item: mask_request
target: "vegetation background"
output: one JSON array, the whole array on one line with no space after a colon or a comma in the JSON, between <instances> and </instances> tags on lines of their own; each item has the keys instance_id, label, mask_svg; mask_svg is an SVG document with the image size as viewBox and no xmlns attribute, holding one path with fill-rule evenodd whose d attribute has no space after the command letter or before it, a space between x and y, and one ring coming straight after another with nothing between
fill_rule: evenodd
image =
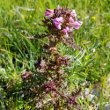
<instances>
[{"instance_id":1,"label":"vegetation background","mask_svg":"<svg viewBox=\"0 0 110 110\"><path fill-rule=\"evenodd\" d=\"M97 94L95 99L89 100L90 96L88 94L86 98L82 97L78 99L80 105L86 110L110 110L106 107L110 107L110 85L109 87L110 81L110 44L110 0L0 0L0 110L25 110L35 110L35 105L29 102L28 99L32 100L33 96L32 95L28 96L24 96L22 93L22 89L24 88L28 90L29 86L28 85L24 85L22 81L21 76L27 70L31 71L35 69L34 63L36 63L38 57L41 56L42 50L42 44L40 40L30 40L25 37L27 37L35 35L44 33L45 27L41 26L44 15L46 8L53 9L59 5L62 7L67 7L70 9L75 9L77 13L79 21L80 20L84 22L80 29L73 32L73 37L75 38L76 44L80 45L84 49L81 51L77 50L73 50L67 47L63 44L59 44L59 50L62 54L71 58L74 63L67 69L70 73L66 76L70 83L71 84L67 86L77 88L81 86L83 92L87 92L87 88L92 91L95 90ZM83 86L86 82L89 86Z\"/></svg>"}]
</instances>

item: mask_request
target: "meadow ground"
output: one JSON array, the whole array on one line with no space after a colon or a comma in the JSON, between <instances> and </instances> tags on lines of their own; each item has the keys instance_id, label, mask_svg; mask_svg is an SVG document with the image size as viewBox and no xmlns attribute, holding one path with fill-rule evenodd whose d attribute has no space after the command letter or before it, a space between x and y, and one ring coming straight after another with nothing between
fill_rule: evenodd
<instances>
[{"instance_id":1,"label":"meadow ground","mask_svg":"<svg viewBox=\"0 0 110 110\"><path fill-rule=\"evenodd\" d=\"M70 9L75 9L78 15L79 20L83 21L83 24L79 30L75 30L73 33L76 42L83 50L81 51L77 50L73 50L69 48L63 44L59 44L59 51L64 55L70 57L73 62L69 68L67 68L70 73L67 78L71 83L70 88L72 86L76 88L80 87L81 84L87 83L89 84L85 87L83 84L82 88L82 92L86 91L90 91L86 98L80 97L78 100L80 104L84 110L109 110L110 104L110 90L109 86L110 82L110 74L109 76L110 70L110 0L0 0L0 109L18 110L23 109L24 105L26 110L35 110L35 106L31 103L31 104L26 100L32 97L31 95L24 98L22 92L22 88L29 88L22 83L21 75L24 74L25 70L27 69L31 71L35 69L34 64L39 56L41 56L42 48L40 40L30 40L25 37L27 37L35 35L44 33L45 27L41 26L44 15L46 8L53 9L59 5L62 7L67 7ZM92 95L96 95L96 99L91 99ZM96 94L92 93L95 91Z\"/></svg>"}]
</instances>

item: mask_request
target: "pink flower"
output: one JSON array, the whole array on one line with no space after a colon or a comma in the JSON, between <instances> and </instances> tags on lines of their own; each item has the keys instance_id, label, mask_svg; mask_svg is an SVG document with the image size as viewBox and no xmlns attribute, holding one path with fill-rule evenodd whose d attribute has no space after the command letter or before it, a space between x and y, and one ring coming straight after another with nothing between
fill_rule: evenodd
<instances>
[{"instance_id":1,"label":"pink flower","mask_svg":"<svg viewBox=\"0 0 110 110\"><path fill-rule=\"evenodd\" d=\"M79 29L82 24L82 22L77 20L73 17L71 17L70 16L69 21L70 26L76 29Z\"/></svg>"},{"instance_id":2,"label":"pink flower","mask_svg":"<svg viewBox=\"0 0 110 110\"><path fill-rule=\"evenodd\" d=\"M73 26L75 29L79 29L82 24L82 21L75 21L73 24Z\"/></svg>"},{"instance_id":3,"label":"pink flower","mask_svg":"<svg viewBox=\"0 0 110 110\"><path fill-rule=\"evenodd\" d=\"M54 12L54 10L47 9L45 13L45 17L46 16L49 18L53 16Z\"/></svg>"},{"instance_id":4,"label":"pink flower","mask_svg":"<svg viewBox=\"0 0 110 110\"><path fill-rule=\"evenodd\" d=\"M67 25L65 29L63 29L64 34L65 32L66 37L69 37L68 32L71 32L73 30L71 29L70 29Z\"/></svg>"},{"instance_id":5,"label":"pink flower","mask_svg":"<svg viewBox=\"0 0 110 110\"><path fill-rule=\"evenodd\" d=\"M77 15L74 9L73 11L72 9L71 14L72 16L76 17Z\"/></svg>"},{"instance_id":6,"label":"pink flower","mask_svg":"<svg viewBox=\"0 0 110 110\"><path fill-rule=\"evenodd\" d=\"M63 32L66 33L70 31L69 27L67 26L64 30L63 28Z\"/></svg>"},{"instance_id":7,"label":"pink flower","mask_svg":"<svg viewBox=\"0 0 110 110\"><path fill-rule=\"evenodd\" d=\"M60 30L61 28L61 26L64 21L63 17L61 17L53 19L53 21L55 25L57 28L58 29Z\"/></svg>"},{"instance_id":8,"label":"pink flower","mask_svg":"<svg viewBox=\"0 0 110 110\"><path fill-rule=\"evenodd\" d=\"M69 24L72 25L73 25L76 20L74 17L70 17L69 20Z\"/></svg>"}]
</instances>

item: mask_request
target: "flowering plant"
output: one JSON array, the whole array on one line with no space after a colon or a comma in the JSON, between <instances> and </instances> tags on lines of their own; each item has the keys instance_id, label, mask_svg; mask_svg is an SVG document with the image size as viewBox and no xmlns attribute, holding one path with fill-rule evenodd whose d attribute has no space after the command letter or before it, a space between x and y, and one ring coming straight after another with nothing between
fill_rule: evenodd
<instances>
[{"instance_id":1,"label":"flowering plant","mask_svg":"<svg viewBox=\"0 0 110 110\"><path fill-rule=\"evenodd\" d=\"M58 42L62 42L71 47L74 49L74 48L78 49L82 49L80 47L76 45L72 36L72 33L74 29L79 29L82 24L82 22L78 20L77 19L76 17L77 15L75 11L76 10L70 10L66 8L62 8L58 7L57 8L53 10L47 9L45 13L45 17L43 21L45 27L46 26L48 28L48 32L46 35L36 36L34 36L39 38L41 37L45 37L48 39L48 43L44 44L43 53L44 53L42 58L39 58L36 64L35 63L36 69L33 75L26 71L26 72L23 76L22 74L22 78L25 82L26 79L31 85L31 86L38 96L39 98L39 100L45 98L47 94L49 94L53 102L53 104L54 108L58 109L59 108L59 104L57 104L59 98L60 98L66 101L68 104L77 105L75 94L79 93L80 89L73 95L71 94L64 94L64 90L65 92L67 87L64 84L65 81L64 74L68 74L65 71L65 66L69 66L69 58L65 57L59 53L57 46ZM32 80L35 76L37 79L35 83L36 83L37 87L35 87ZM43 79L42 81L40 80Z\"/></svg>"}]
</instances>

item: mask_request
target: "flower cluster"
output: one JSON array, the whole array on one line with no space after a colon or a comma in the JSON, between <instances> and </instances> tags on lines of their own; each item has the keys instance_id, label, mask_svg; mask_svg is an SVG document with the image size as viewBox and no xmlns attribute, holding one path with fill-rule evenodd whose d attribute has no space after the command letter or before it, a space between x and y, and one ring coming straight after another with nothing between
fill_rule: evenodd
<instances>
[{"instance_id":1,"label":"flower cluster","mask_svg":"<svg viewBox=\"0 0 110 110\"><path fill-rule=\"evenodd\" d=\"M77 14L76 14L75 10L70 10L66 8L61 8L57 7L59 8L53 10L47 9L45 13L45 16L49 19L51 20L54 25L60 32L60 33L64 33L63 34L67 36L65 37L69 37L69 33L73 31L73 29L79 29L82 24L82 21L77 20L76 18Z\"/></svg>"}]
</instances>

